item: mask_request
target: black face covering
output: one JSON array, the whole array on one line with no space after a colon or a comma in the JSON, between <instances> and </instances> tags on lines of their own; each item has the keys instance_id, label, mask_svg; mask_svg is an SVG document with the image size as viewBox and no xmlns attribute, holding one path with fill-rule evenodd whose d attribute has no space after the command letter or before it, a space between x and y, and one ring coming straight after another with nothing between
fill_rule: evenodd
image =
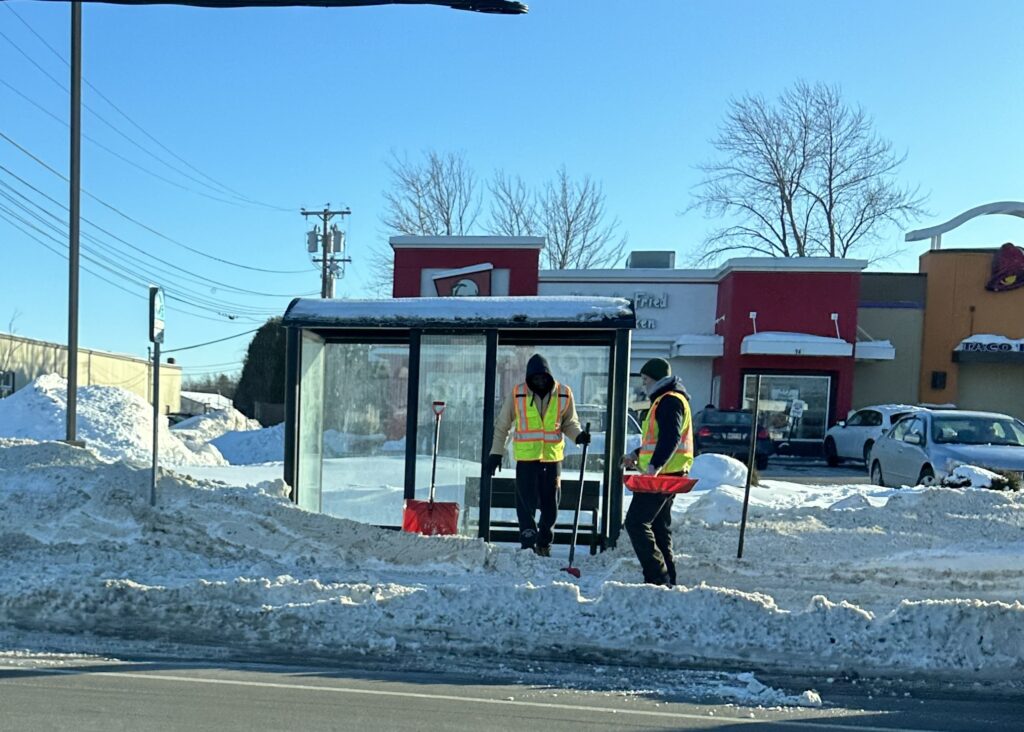
<instances>
[{"instance_id":1,"label":"black face covering","mask_svg":"<svg viewBox=\"0 0 1024 732\"><path fill-rule=\"evenodd\" d=\"M553 389L553 378L548 374L533 374L527 378L527 384L532 391L542 396L546 395Z\"/></svg>"}]
</instances>

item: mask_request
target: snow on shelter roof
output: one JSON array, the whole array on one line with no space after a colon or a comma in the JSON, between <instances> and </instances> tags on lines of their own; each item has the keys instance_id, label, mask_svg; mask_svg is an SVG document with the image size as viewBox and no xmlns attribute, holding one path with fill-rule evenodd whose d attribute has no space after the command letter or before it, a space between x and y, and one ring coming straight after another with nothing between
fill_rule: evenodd
<instances>
[{"instance_id":1,"label":"snow on shelter roof","mask_svg":"<svg viewBox=\"0 0 1024 732\"><path fill-rule=\"evenodd\" d=\"M493 327L511 329L524 329L534 327L584 329L634 329L637 321L630 301L621 298L566 296L525 297L471 297L401 298L370 300L321 299L296 299L290 304L283 318L283 325L291 327L334 328L361 328L376 327L399 328L417 327L470 328Z\"/></svg>"}]
</instances>

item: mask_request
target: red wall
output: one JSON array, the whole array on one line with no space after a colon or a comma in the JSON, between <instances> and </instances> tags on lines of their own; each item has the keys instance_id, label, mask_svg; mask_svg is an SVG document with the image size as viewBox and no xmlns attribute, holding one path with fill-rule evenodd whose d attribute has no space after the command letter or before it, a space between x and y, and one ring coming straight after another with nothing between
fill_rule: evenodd
<instances>
[{"instance_id":1,"label":"red wall","mask_svg":"<svg viewBox=\"0 0 1024 732\"><path fill-rule=\"evenodd\" d=\"M742 338L755 332L748 313L757 311L757 332L774 331L796 332L836 338L835 325L829 314L839 313L839 335L845 340L855 344L860 282L860 273L811 273L762 271L758 272L731 272L719 283L717 318L726 317L716 325L716 332L724 337L724 355L713 363L714 374L720 377L719 407L724 408L740 408L743 373L777 371L830 373L833 377L833 401L830 419L832 423L849 412L852 402L854 357L823 357L740 355Z\"/></svg>"},{"instance_id":2,"label":"red wall","mask_svg":"<svg viewBox=\"0 0 1024 732\"><path fill-rule=\"evenodd\" d=\"M395 248L395 261L393 297L420 297L421 272L425 269L453 269L487 263L493 264L494 269L509 269L509 296L532 296L538 293L539 262L540 250L529 248L506 249L410 248Z\"/></svg>"}]
</instances>

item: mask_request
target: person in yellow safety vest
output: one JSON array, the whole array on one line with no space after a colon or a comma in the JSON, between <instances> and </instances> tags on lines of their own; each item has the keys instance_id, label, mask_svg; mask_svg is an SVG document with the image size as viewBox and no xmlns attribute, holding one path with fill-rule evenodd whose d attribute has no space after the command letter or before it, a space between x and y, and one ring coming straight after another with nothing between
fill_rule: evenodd
<instances>
[{"instance_id":1,"label":"person in yellow safety vest","mask_svg":"<svg viewBox=\"0 0 1024 732\"><path fill-rule=\"evenodd\" d=\"M636 468L649 475L685 475L693 464L693 447L691 413L688 394L678 378L672 376L670 364L665 359L655 358L646 362L641 370L644 388L652 403L642 426L642 442L640 448L623 458L622 465L628 469ZM642 567L645 583L670 586L676 584L676 570L673 555L671 524L671 512L674 494L640 492L633 494L624 525Z\"/></svg>"},{"instance_id":2,"label":"person in yellow safety vest","mask_svg":"<svg viewBox=\"0 0 1024 732\"><path fill-rule=\"evenodd\" d=\"M571 389L566 385L556 382L544 357L536 353L528 361L525 381L517 385L505 401L495 420L493 444L484 467L492 476L502 463L506 442L511 431L516 467L516 507L522 549L534 549L538 555L549 557L560 497L560 474L564 451L563 433L579 445L590 444L590 434L582 429L579 422ZM538 506L540 510L540 522L535 521Z\"/></svg>"}]
</instances>

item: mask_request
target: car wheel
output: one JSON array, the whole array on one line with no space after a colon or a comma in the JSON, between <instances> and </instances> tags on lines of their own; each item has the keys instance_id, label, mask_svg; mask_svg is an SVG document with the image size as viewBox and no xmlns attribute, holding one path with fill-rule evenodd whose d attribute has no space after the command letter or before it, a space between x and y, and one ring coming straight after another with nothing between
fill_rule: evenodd
<instances>
[{"instance_id":1,"label":"car wheel","mask_svg":"<svg viewBox=\"0 0 1024 732\"><path fill-rule=\"evenodd\" d=\"M925 465L921 471L917 483L918 485L931 486L936 484L934 471L931 466Z\"/></svg>"},{"instance_id":2,"label":"car wheel","mask_svg":"<svg viewBox=\"0 0 1024 732\"><path fill-rule=\"evenodd\" d=\"M880 486L885 486L884 478L882 474L880 463L876 460L871 467L871 483Z\"/></svg>"},{"instance_id":3,"label":"car wheel","mask_svg":"<svg viewBox=\"0 0 1024 732\"><path fill-rule=\"evenodd\" d=\"M870 453L874 443L870 440L865 443L863 450L863 458L865 466L868 466L870 463Z\"/></svg>"},{"instance_id":4,"label":"car wheel","mask_svg":"<svg viewBox=\"0 0 1024 732\"><path fill-rule=\"evenodd\" d=\"M830 437L824 441L824 449L826 461L829 467L835 467L839 465L841 461L837 453L836 446L833 439Z\"/></svg>"},{"instance_id":5,"label":"car wheel","mask_svg":"<svg viewBox=\"0 0 1024 732\"><path fill-rule=\"evenodd\" d=\"M768 468L769 456L760 454L757 454L755 460L755 465L757 470L762 471Z\"/></svg>"}]
</instances>

